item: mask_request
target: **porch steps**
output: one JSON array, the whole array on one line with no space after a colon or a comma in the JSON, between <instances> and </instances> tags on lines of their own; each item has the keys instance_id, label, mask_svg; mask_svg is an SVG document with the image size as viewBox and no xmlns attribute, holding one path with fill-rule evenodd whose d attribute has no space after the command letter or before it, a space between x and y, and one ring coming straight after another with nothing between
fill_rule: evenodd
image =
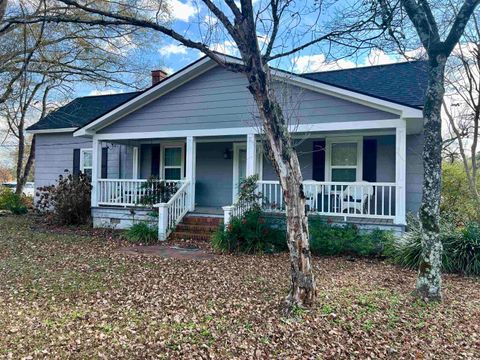
<instances>
[{"instance_id":1,"label":"porch steps","mask_svg":"<svg viewBox=\"0 0 480 360\"><path fill-rule=\"evenodd\" d=\"M219 226L222 219L221 217L203 216L196 216L187 214L177 226L175 230L170 234L169 239L172 240L185 240L206 241L206 242L210 241L212 235Z\"/></svg>"}]
</instances>

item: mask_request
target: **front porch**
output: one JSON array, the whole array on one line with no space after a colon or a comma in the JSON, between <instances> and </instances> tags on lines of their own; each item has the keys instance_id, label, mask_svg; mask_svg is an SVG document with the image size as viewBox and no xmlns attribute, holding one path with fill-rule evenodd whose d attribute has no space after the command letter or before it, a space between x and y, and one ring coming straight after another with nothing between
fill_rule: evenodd
<instances>
[{"instance_id":1,"label":"front porch","mask_svg":"<svg viewBox=\"0 0 480 360\"><path fill-rule=\"evenodd\" d=\"M95 226L114 226L126 229L134 220L136 214L143 214L144 199L155 192L155 186L162 184L173 189L172 195L153 204L158 210L159 239L165 239L188 212L208 216L223 216L227 223L230 215L239 214L234 205L240 182L243 178L255 174L259 175L258 192L262 194L262 209L269 214L283 214L285 210L281 188L271 165L263 155L259 136L252 133L244 135L170 137L129 139L127 134L117 134L95 135L93 139L92 160L92 211ZM393 122L395 126L380 129L298 133L294 136L304 178L303 187L306 199L306 210L310 216L321 216L336 222L349 222L371 226L395 226L403 228L405 224L406 202L406 143L407 139L405 123L400 120ZM122 173L124 178L109 178L107 167L112 165L104 155L105 144L127 146L132 157L123 160L123 171L110 172L115 175ZM375 143L375 151L371 151L371 142ZM158 180L148 181L152 175ZM108 213L116 215L109 218Z\"/></svg>"}]
</instances>

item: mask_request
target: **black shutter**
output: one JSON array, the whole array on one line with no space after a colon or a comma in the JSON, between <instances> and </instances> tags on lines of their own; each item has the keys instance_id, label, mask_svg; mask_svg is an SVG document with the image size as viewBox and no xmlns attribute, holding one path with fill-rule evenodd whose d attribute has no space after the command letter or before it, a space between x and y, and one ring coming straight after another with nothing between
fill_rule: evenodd
<instances>
[{"instance_id":1,"label":"black shutter","mask_svg":"<svg viewBox=\"0 0 480 360\"><path fill-rule=\"evenodd\" d=\"M377 139L364 139L363 144L363 180L365 181L372 182L376 182L377 166Z\"/></svg>"},{"instance_id":2,"label":"black shutter","mask_svg":"<svg viewBox=\"0 0 480 360\"><path fill-rule=\"evenodd\" d=\"M103 179L107 179L108 177L108 148L102 148L101 170L101 178Z\"/></svg>"},{"instance_id":3,"label":"black shutter","mask_svg":"<svg viewBox=\"0 0 480 360\"><path fill-rule=\"evenodd\" d=\"M313 141L313 146L312 163L313 161L312 170L312 179L316 181L325 181L325 140L319 141Z\"/></svg>"},{"instance_id":4,"label":"black shutter","mask_svg":"<svg viewBox=\"0 0 480 360\"><path fill-rule=\"evenodd\" d=\"M73 160L72 173L74 176L78 176L80 173L80 149L73 149Z\"/></svg>"},{"instance_id":5,"label":"black shutter","mask_svg":"<svg viewBox=\"0 0 480 360\"><path fill-rule=\"evenodd\" d=\"M152 153L151 160L151 176L154 177L159 178L160 172L160 145L153 145L151 148Z\"/></svg>"}]
</instances>

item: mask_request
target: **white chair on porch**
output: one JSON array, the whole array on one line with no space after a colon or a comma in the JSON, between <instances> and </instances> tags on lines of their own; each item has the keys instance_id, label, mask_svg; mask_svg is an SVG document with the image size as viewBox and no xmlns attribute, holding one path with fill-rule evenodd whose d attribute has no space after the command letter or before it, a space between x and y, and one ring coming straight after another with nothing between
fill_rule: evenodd
<instances>
[{"instance_id":1,"label":"white chair on porch","mask_svg":"<svg viewBox=\"0 0 480 360\"><path fill-rule=\"evenodd\" d=\"M361 182L361 184L351 185L346 186L342 191L340 195L341 205L340 212L343 213L346 209L348 213L353 213L349 210L352 209L354 214L358 213L363 214L366 206L372 197L374 193L374 186L366 182Z\"/></svg>"}]
</instances>

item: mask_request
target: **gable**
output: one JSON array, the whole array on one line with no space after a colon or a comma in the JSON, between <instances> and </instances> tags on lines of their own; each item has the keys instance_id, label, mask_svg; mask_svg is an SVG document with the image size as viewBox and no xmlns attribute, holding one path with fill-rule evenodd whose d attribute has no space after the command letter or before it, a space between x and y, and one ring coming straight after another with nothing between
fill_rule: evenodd
<instances>
[{"instance_id":1,"label":"gable","mask_svg":"<svg viewBox=\"0 0 480 360\"><path fill-rule=\"evenodd\" d=\"M161 131L215 129L247 127L259 127L258 112L251 95L247 88L247 81L242 74L233 73L217 66L114 122L98 131L100 134L113 133L146 132ZM357 103L284 83L276 82L275 86L277 95L290 124L313 124L331 122L382 120L398 118L398 115Z\"/></svg>"}]
</instances>

